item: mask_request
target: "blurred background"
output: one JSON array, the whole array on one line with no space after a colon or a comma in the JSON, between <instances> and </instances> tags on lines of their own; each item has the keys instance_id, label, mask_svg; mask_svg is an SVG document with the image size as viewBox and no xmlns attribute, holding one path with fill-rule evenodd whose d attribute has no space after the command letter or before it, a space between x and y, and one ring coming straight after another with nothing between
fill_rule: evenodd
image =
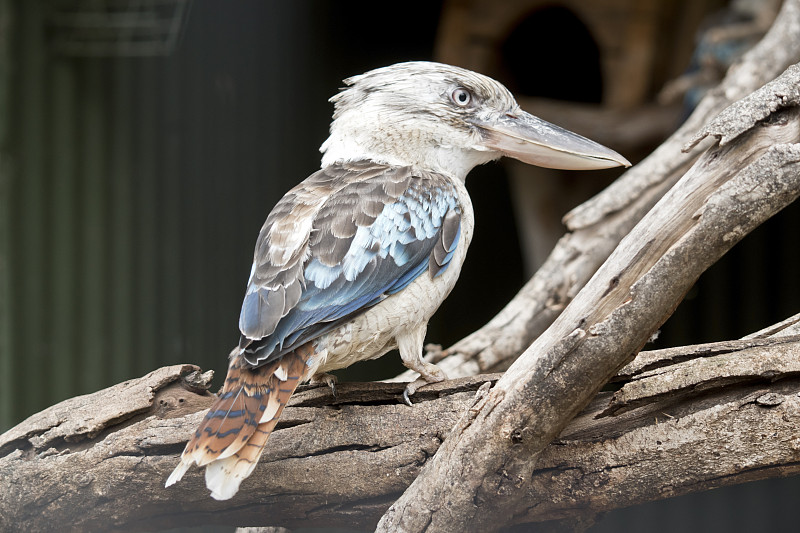
<instances>
[{"instance_id":1,"label":"blurred background","mask_svg":"<svg viewBox=\"0 0 800 533\"><path fill-rule=\"evenodd\" d=\"M715 84L730 63L765 33L781 2L774 0L513 0L415 0L385 5L374 2L157 0L0 0L0 432L60 400L94 391L169 364L192 363L217 372L216 388L225 372L227 354L238 339L238 315L258 230L281 194L317 169L333 106L326 100L340 89L343 78L398 61L437 60L475 69L505 82L527 110L614 148L636 163L681 123L707 87ZM531 169L511 162L477 168L468 181L476 211L476 234L458 286L431 323L427 340L447 346L484 324L517 292L563 233L560 217L620 175L616 170L587 174ZM654 348L737 338L798 312L800 253L789 241L800 223L800 209L793 205L753 233L703 276L662 330ZM781 479L735 487L610 513L592 531L695 531L794 530L793 505L800 490L800 479ZM391 377L402 370L398 357L391 355L341 372L342 380L371 380Z\"/></svg>"}]
</instances>

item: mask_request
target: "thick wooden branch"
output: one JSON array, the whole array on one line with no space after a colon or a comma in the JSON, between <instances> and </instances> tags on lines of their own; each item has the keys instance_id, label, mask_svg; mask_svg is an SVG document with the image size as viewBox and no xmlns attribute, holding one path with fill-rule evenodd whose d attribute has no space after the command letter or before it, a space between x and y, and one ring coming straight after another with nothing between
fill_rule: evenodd
<instances>
[{"instance_id":1,"label":"thick wooden branch","mask_svg":"<svg viewBox=\"0 0 800 533\"><path fill-rule=\"evenodd\" d=\"M489 529L502 522L521 500L532 497L528 487L539 453L643 345L675 308L700 274L750 231L800 196L800 144L800 120L799 101L800 67L794 66L750 98L742 100L726 113L731 115L768 118L742 121L739 131L730 131L724 115L702 131L700 137L711 136L730 141L708 149L693 166L624 239L616 250L548 329L516 361L475 409L464 415L435 456L399 500L386 512L379 525L378 531L462 531L468 528Z\"/></svg>"},{"instance_id":2,"label":"thick wooden branch","mask_svg":"<svg viewBox=\"0 0 800 533\"><path fill-rule=\"evenodd\" d=\"M569 230L561 239L543 266L501 312L483 327L444 351L438 350L429 353L429 360L439 363L451 378L504 370L549 326L575 296L633 227L694 163L701 150L682 152L683 148L705 124L727 106L752 92L777 76L790 65L800 60L800 0L785 0L774 25L761 42L732 67L721 84L707 95L683 125L653 153L624 174L611 186L566 216L565 221ZM407 371L400 379L410 380L414 375Z\"/></svg>"},{"instance_id":3,"label":"thick wooden branch","mask_svg":"<svg viewBox=\"0 0 800 533\"><path fill-rule=\"evenodd\" d=\"M188 389L179 376L195 368L185 365L162 368L144 377L93 394L68 400L36 415L0 437L0 531L125 531L209 524L252 525L374 527L381 515L417 475L462 413L486 395L485 384L495 382L499 375L466 378L420 390L414 409L397 402L403 385L343 383L335 400L325 388L303 390L293 399L260 464L234 500L220 503L209 498L199 470L190 471L185 482L165 490L162 484L212 397ZM750 480L799 473L800 443L794 430L800 422L800 337L769 340L749 340L643 353L627 369L624 386L616 393L602 393L542 453L520 504L507 524L592 516L597 512ZM686 370L699 364L727 370L724 383L712 374L698 381ZM631 391L662 390L669 383L674 390L649 397L639 391L634 405ZM536 494L548 494L543 502Z\"/></svg>"},{"instance_id":4,"label":"thick wooden branch","mask_svg":"<svg viewBox=\"0 0 800 533\"><path fill-rule=\"evenodd\" d=\"M517 480L524 488L524 510L514 516L514 522L535 522L584 516L590 522L594 513L737 483L800 473L800 442L796 430L800 415L796 410L800 403L800 361L796 352L798 337L792 337L774 344L740 343L738 347L723 343L670 350L668 359L675 362L678 351L683 351L679 362L653 370L642 370L629 377L632 381L616 393L601 393L540 455L529 482ZM718 370L698 379L694 372L698 366ZM642 353L652 360L668 354ZM761 364L772 369L759 374L756 368ZM629 402L634 395L637 403Z\"/></svg>"}]
</instances>

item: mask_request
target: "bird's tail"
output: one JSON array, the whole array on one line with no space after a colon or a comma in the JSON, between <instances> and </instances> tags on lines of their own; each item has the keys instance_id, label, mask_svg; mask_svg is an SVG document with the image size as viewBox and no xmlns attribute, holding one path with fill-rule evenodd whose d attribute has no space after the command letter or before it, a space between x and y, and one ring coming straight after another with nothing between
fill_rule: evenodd
<instances>
[{"instance_id":1,"label":"bird's tail","mask_svg":"<svg viewBox=\"0 0 800 533\"><path fill-rule=\"evenodd\" d=\"M167 487L179 481L192 463L206 467L206 484L213 498L226 501L235 495L241 482L252 472L289 398L308 371L307 361L313 356L313 349L309 343L285 355L277 361L258 368L248 368L242 357L237 354L233 356L223 389L182 453L181 461L166 481Z\"/></svg>"}]
</instances>

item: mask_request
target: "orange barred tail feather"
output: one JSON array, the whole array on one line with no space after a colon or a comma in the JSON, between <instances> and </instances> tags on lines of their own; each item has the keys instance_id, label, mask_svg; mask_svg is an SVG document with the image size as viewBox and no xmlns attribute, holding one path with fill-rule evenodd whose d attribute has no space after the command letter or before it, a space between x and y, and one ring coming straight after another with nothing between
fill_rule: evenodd
<instances>
[{"instance_id":1,"label":"orange barred tail feather","mask_svg":"<svg viewBox=\"0 0 800 533\"><path fill-rule=\"evenodd\" d=\"M167 487L179 481L192 463L206 467L206 485L215 499L226 500L235 495L241 482L251 474L286 404L300 382L307 377L308 368L307 361L313 356L313 348L308 343L276 361L258 368L249 368L238 353L232 359L223 389L182 453L181 461L166 481Z\"/></svg>"}]
</instances>

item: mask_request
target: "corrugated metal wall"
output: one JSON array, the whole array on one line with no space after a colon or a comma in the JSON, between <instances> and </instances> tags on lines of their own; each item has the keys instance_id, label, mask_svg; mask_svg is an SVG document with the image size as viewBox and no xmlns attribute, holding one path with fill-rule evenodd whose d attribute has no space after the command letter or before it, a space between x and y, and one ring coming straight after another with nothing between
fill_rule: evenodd
<instances>
[{"instance_id":1,"label":"corrugated metal wall","mask_svg":"<svg viewBox=\"0 0 800 533\"><path fill-rule=\"evenodd\" d=\"M10 272L10 243L11 221L8 207L11 203L10 192L10 185L13 173L10 139L11 120L10 119L12 75L13 67L12 42L15 31L15 12L12 5L12 0L0 0L0 432L9 427L12 416L12 397L14 392L6 379L1 376L11 376L11 345L10 330L11 304L9 296L11 283Z\"/></svg>"},{"instance_id":2,"label":"corrugated metal wall","mask_svg":"<svg viewBox=\"0 0 800 533\"><path fill-rule=\"evenodd\" d=\"M169 58L74 58L58 56L48 45L46 2L22 2L17 5L11 148L16 163L8 193L10 316L2 361L2 428L60 399L143 374L163 364L191 361L207 367L224 367L225 355L236 341L236 316L256 233L271 205L290 183L313 170L317 160L316 146L324 139L327 95L336 87L288 86L281 80L299 78L295 65L314 65L313 48L301 45L313 30L301 5L247 3L218 12L197 5L178 51ZM300 131L309 125L308 140L299 147ZM292 105L307 98L311 106ZM277 158L278 153L303 155Z\"/></svg>"}]
</instances>

